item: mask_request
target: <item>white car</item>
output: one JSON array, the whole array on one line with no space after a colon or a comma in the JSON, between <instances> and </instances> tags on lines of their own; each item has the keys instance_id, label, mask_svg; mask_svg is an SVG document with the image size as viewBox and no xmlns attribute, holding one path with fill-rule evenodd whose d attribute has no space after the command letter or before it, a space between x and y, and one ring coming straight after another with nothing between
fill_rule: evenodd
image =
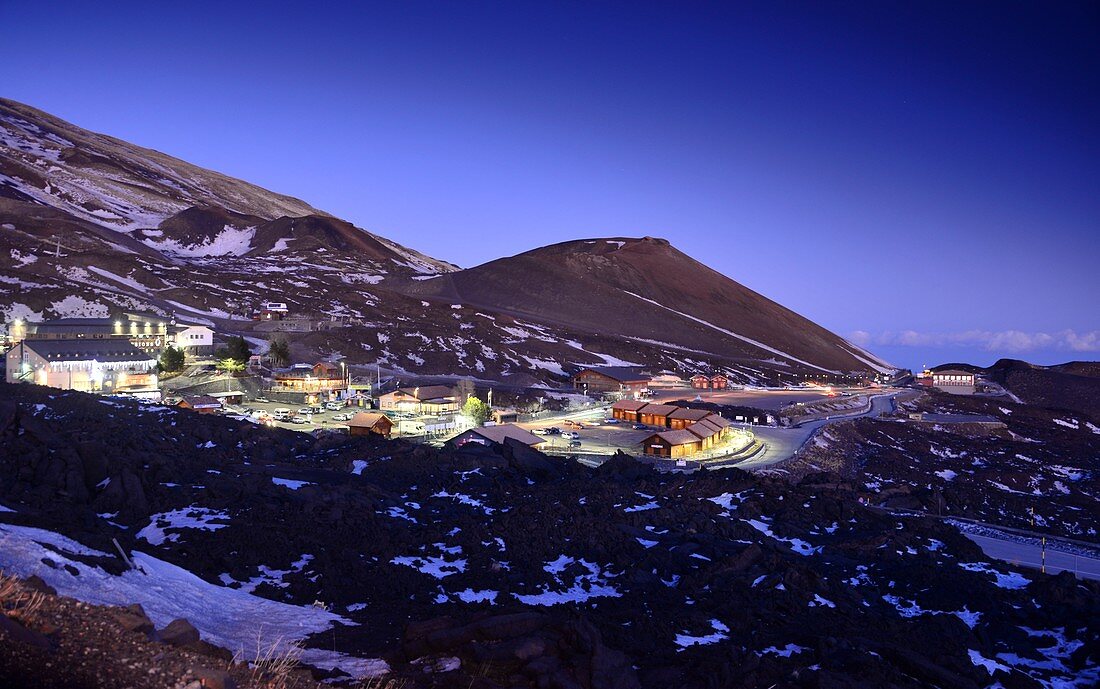
<instances>
[{"instance_id":1,"label":"white car","mask_svg":"<svg viewBox=\"0 0 1100 689\"><path fill-rule=\"evenodd\" d=\"M343 402L337 401L330 401L325 404L325 408L331 411L338 411L342 410L345 406Z\"/></svg>"},{"instance_id":2,"label":"white car","mask_svg":"<svg viewBox=\"0 0 1100 689\"><path fill-rule=\"evenodd\" d=\"M562 433L562 437L575 440L581 439L579 433L566 431Z\"/></svg>"},{"instance_id":3,"label":"white car","mask_svg":"<svg viewBox=\"0 0 1100 689\"><path fill-rule=\"evenodd\" d=\"M348 421L353 417L353 413L340 413L332 416L330 420L337 421Z\"/></svg>"}]
</instances>

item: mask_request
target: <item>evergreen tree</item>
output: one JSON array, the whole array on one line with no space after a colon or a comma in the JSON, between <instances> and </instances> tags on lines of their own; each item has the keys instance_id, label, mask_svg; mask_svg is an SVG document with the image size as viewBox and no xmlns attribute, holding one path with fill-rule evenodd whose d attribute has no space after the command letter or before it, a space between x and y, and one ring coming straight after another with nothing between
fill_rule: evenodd
<instances>
[{"instance_id":1,"label":"evergreen tree","mask_svg":"<svg viewBox=\"0 0 1100 689\"><path fill-rule=\"evenodd\" d=\"M282 336L272 335L269 341L268 355L273 365L277 367L284 366L290 361L290 350L288 341Z\"/></svg>"},{"instance_id":2,"label":"evergreen tree","mask_svg":"<svg viewBox=\"0 0 1100 689\"><path fill-rule=\"evenodd\" d=\"M246 365L252 355L251 348L247 340L240 336L232 336L227 341L227 358L231 359L239 363L242 367Z\"/></svg>"},{"instance_id":3,"label":"evergreen tree","mask_svg":"<svg viewBox=\"0 0 1100 689\"><path fill-rule=\"evenodd\" d=\"M160 354L158 365L161 371L166 372L176 372L183 368L185 361L185 354L182 348L177 348L169 346Z\"/></svg>"}]
</instances>

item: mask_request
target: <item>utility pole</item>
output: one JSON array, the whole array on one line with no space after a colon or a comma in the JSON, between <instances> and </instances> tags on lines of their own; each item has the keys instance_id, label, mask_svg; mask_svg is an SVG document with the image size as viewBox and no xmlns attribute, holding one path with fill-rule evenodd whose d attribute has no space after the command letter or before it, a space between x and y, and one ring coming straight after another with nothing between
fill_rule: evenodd
<instances>
[{"instance_id":1,"label":"utility pole","mask_svg":"<svg viewBox=\"0 0 1100 689\"><path fill-rule=\"evenodd\" d=\"M1042 536L1041 540L1042 548L1042 554L1041 573L1045 574L1045 561L1046 557L1045 544L1045 536Z\"/></svg>"}]
</instances>

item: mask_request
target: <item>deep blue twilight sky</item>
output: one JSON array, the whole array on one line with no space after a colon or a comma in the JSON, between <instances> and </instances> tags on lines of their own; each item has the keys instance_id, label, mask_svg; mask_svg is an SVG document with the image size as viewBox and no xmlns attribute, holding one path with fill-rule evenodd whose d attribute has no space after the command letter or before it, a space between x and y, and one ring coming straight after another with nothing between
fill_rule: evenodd
<instances>
[{"instance_id":1,"label":"deep blue twilight sky","mask_svg":"<svg viewBox=\"0 0 1100 689\"><path fill-rule=\"evenodd\" d=\"M1006 355L1043 363L1100 357L1100 9L1096 2L821 2L699 3L522 2L258 3L18 3L0 0L0 93L74 122L300 198L377 233L465 267L566 238L659 235L714 268L896 362L911 367L961 359L984 365Z\"/></svg>"}]
</instances>

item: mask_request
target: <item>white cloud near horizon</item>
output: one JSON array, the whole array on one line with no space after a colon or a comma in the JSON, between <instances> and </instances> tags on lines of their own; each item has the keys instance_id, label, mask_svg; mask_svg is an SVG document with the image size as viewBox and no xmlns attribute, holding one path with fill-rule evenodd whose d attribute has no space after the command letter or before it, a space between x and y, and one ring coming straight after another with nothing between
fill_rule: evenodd
<instances>
[{"instance_id":1,"label":"white cloud near horizon","mask_svg":"<svg viewBox=\"0 0 1100 689\"><path fill-rule=\"evenodd\" d=\"M854 331L847 337L850 341L862 347L887 346L899 346L929 348L948 346L964 346L975 347L992 352L1017 353L1054 349L1076 352L1100 352L1100 330L1081 333L1069 329L1051 333L1013 330L998 331L972 330L953 333L931 332L920 332L912 330L888 331L874 334L861 330Z\"/></svg>"}]
</instances>

